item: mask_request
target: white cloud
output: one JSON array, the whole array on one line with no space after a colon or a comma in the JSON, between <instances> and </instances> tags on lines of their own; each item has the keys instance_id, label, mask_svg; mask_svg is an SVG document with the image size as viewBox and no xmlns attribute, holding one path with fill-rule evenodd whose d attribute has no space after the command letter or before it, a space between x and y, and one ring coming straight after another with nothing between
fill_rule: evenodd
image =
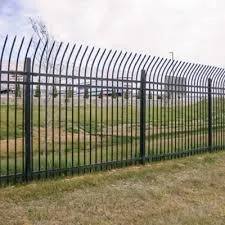
<instances>
[{"instance_id":1,"label":"white cloud","mask_svg":"<svg viewBox=\"0 0 225 225\"><path fill-rule=\"evenodd\" d=\"M174 51L176 58L189 61L224 66L224 52L223 48L224 42L225 32L223 28L225 21L225 4L224 0L157 0L88 0L20 0L23 7L23 13L24 17L30 16L40 16L45 22L54 36L58 39L66 41L91 44L103 47L112 48L124 49L169 57L169 51Z\"/></svg>"}]
</instances>

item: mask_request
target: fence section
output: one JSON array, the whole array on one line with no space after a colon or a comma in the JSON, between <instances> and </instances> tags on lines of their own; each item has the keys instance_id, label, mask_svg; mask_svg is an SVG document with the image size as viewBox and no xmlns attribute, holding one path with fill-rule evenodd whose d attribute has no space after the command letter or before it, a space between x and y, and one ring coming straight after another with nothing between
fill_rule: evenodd
<instances>
[{"instance_id":1,"label":"fence section","mask_svg":"<svg viewBox=\"0 0 225 225\"><path fill-rule=\"evenodd\" d=\"M18 41L15 37L11 42L7 36L1 49L0 70L0 183L3 184L50 177L64 174L68 175L107 169L160 160L164 160L217 150L224 149L224 77L224 69L215 67L189 63L138 54L67 44L29 40L26 45L24 39Z\"/></svg>"}]
</instances>

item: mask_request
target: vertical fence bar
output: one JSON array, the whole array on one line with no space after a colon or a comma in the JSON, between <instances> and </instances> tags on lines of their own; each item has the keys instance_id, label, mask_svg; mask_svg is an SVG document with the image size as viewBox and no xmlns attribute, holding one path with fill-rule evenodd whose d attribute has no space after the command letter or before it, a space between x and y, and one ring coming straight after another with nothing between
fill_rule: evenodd
<instances>
[{"instance_id":1,"label":"vertical fence bar","mask_svg":"<svg viewBox=\"0 0 225 225\"><path fill-rule=\"evenodd\" d=\"M31 101L30 84L30 80L31 64L31 60L30 58L26 58L25 67L26 72L25 79L25 122L25 181L27 182L32 179L31 178L32 168L31 170L32 166L31 160L32 162L31 153Z\"/></svg>"},{"instance_id":2,"label":"vertical fence bar","mask_svg":"<svg viewBox=\"0 0 225 225\"><path fill-rule=\"evenodd\" d=\"M141 72L141 77L140 94L140 159L142 164L146 163L145 162L145 135L146 117L146 72L147 71L143 70Z\"/></svg>"},{"instance_id":3,"label":"vertical fence bar","mask_svg":"<svg viewBox=\"0 0 225 225\"><path fill-rule=\"evenodd\" d=\"M212 152L212 80L210 77L208 80L208 147L210 152Z\"/></svg>"}]
</instances>

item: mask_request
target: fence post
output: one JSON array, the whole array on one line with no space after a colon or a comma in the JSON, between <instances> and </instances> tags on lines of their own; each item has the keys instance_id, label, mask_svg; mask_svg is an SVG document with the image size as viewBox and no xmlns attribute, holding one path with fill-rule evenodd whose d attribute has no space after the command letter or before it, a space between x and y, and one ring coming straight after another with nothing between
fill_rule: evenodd
<instances>
[{"instance_id":1,"label":"fence post","mask_svg":"<svg viewBox=\"0 0 225 225\"><path fill-rule=\"evenodd\" d=\"M147 71L143 70L141 72L141 77L140 94L140 159L142 164L146 163L145 162L145 138L146 114L146 72Z\"/></svg>"},{"instance_id":2,"label":"fence post","mask_svg":"<svg viewBox=\"0 0 225 225\"><path fill-rule=\"evenodd\" d=\"M210 77L208 80L208 147L210 152L212 152L212 80Z\"/></svg>"},{"instance_id":3,"label":"fence post","mask_svg":"<svg viewBox=\"0 0 225 225\"><path fill-rule=\"evenodd\" d=\"M25 110L24 108L25 114L25 138L25 181L27 182L31 180L32 167L31 148L31 101L30 82L31 63L31 59L30 58L26 58L25 65L25 73L26 71L25 78L25 100L24 98L25 105L24 103Z\"/></svg>"}]
</instances>

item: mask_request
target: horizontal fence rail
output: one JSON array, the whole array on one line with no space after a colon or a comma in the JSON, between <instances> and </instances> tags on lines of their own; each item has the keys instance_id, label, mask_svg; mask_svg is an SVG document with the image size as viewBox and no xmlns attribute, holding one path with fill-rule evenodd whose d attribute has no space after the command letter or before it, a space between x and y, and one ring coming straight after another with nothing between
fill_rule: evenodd
<instances>
[{"instance_id":1,"label":"horizontal fence rail","mask_svg":"<svg viewBox=\"0 0 225 225\"><path fill-rule=\"evenodd\" d=\"M0 48L0 185L20 182L63 175L71 175L155 161L183 157L195 154L223 150L225 145L224 135L225 103L224 95L225 69L216 67L133 53L103 49L79 45L74 45L31 39L27 41L24 37L19 41L17 37L10 39L7 35Z\"/></svg>"}]
</instances>

